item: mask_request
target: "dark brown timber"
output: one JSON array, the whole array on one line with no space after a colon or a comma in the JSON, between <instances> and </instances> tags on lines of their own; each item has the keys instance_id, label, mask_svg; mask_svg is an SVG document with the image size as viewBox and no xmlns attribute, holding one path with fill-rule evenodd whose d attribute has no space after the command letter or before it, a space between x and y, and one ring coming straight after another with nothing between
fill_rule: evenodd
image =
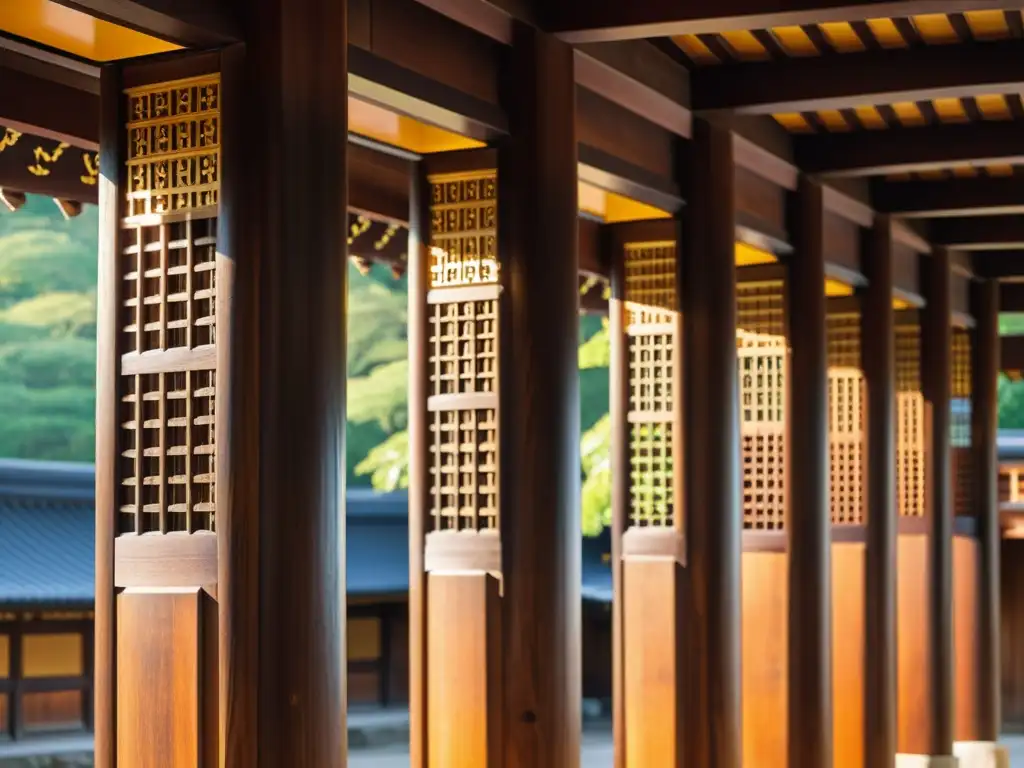
<instances>
[{"instance_id":1,"label":"dark brown timber","mask_svg":"<svg viewBox=\"0 0 1024 768\"><path fill-rule=\"evenodd\" d=\"M692 626L686 704L688 765L738 768L742 761L740 559L742 555L739 465L738 365L735 348L736 312L734 141L727 129L696 119L687 179L690 204L684 213L685 235L683 287L686 316L684 323L684 370L702 372L687 381L684 423L686 443L700 448L686 451L686 492L688 599Z\"/></svg>"},{"instance_id":2,"label":"dark brown timber","mask_svg":"<svg viewBox=\"0 0 1024 768\"><path fill-rule=\"evenodd\" d=\"M833 740L831 645L831 596L827 366L825 327L826 320L823 197L821 184L803 176L793 199L792 228L795 250L789 262L788 311L791 354L789 370L786 475L790 480L787 527L789 532L789 686L788 690L789 768L818 768L832 764Z\"/></svg>"},{"instance_id":3,"label":"dark brown timber","mask_svg":"<svg viewBox=\"0 0 1024 768\"><path fill-rule=\"evenodd\" d=\"M867 392L866 439L867 525L865 575L865 690L864 703L865 765L892 768L897 750L896 563L897 514L896 499L895 345L893 299L893 243L891 218L883 215L876 217L873 227L866 235L863 263L868 283L862 297L862 364Z\"/></svg>"},{"instance_id":4,"label":"dark brown timber","mask_svg":"<svg viewBox=\"0 0 1024 768\"><path fill-rule=\"evenodd\" d=\"M511 354L503 369L502 390L511 409L502 419L511 474L503 489L511 503L501 521L504 552L504 732L506 765L536 768L574 768L580 761L581 612L580 583L581 552L579 456L579 387L576 354L578 335L577 172L572 47L524 25L516 25L505 85L511 135L499 152L499 246L509 291L507 319Z\"/></svg>"},{"instance_id":5,"label":"dark brown timber","mask_svg":"<svg viewBox=\"0 0 1024 768\"><path fill-rule=\"evenodd\" d=\"M940 181L915 181L901 182L877 180L872 183L872 203L878 212L896 214L903 218L917 218L966 215L1024 214L1024 178L1015 176L1003 177L985 177L976 178L956 178Z\"/></svg>"}]
</instances>

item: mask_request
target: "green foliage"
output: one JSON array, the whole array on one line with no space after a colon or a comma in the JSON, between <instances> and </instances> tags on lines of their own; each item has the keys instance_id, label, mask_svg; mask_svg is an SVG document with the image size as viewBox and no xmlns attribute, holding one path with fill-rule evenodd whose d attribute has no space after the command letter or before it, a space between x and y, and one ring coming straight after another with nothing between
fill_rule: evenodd
<instances>
[{"instance_id":1,"label":"green foliage","mask_svg":"<svg viewBox=\"0 0 1024 768\"><path fill-rule=\"evenodd\" d=\"M379 365L366 376L349 379L347 396L348 402L348 421L354 423L376 422L385 433L391 434L406 427L407 417L408 364L404 351L401 359Z\"/></svg>"},{"instance_id":2,"label":"green foliage","mask_svg":"<svg viewBox=\"0 0 1024 768\"><path fill-rule=\"evenodd\" d=\"M366 457L354 468L359 475L369 475L373 488L382 491L392 491L408 487L408 457L409 447L408 432L403 430L390 436L382 443L372 448Z\"/></svg>"},{"instance_id":3,"label":"green foliage","mask_svg":"<svg viewBox=\"0 0 1024 768\"><path fill-rule=\"evenodd\" d=\"M1001 313L999 317L1000 333L1002 335L1013 336L1024 335L1024 313L1016 312L1011 313Z\"/></svg>"},{"instance_id":4,"label":"green foliage","mask_svg":"<svg viewBox=\"0 0 1024 768\"><path fill-rule=\"evenodd\" d=\"M581 460L584 476L582 486L582 529L585 536L598 536L604 527L610 525L611 513L611 472L610 463L611 429L610 417L606 413L588 430L583 433L581 444Z\"/></svg>"}]
</instances>

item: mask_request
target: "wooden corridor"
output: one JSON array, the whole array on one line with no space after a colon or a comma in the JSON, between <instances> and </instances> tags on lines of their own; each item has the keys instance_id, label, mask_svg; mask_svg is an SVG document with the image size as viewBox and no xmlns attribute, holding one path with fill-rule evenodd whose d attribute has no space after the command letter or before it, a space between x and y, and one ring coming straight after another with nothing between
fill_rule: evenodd
<instances>
[{"instance_id":1,"label":"wooden corridor","mask_svg":"<svg viewBox=\"0 0 1024 768\"><path fill-rule=\"evenodd\" d=\"M1024 22L1019 8L963 1L715 3L493 0L27 0L0 10L0 198L31 191L100 205L97 444L96 765L102 768L326 768L346 765L344 482L346 257L384 261L409 278L410 754L413 768L573 768L580 764L581 672L578 312L608 312L611 337L614 768L854 768L999 766L999 515L996 478L997 372L1024 366L1018 347L1000 345L999 311L1024 311L1024 185L1016 169L1024 160Z\"/></svg>"}]
</instances>

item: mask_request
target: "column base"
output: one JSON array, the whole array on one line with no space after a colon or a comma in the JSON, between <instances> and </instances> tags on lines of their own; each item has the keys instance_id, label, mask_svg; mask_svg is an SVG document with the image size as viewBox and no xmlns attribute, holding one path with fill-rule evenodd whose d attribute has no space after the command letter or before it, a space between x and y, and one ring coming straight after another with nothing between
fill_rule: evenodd
<instances>
[{"instance_id":1,"label":"column base","mask_svg":"<svg viewBox=\"0 0 1024 768\"><path fill-rule=\"evenodd\" d=\"M932 756L912 754L896 754L896 768L960 768L961 764L959 758L954 756Z\"/></svg>"},{"instance_id":2,"label":"column base","mask_svg":"<svg viewBox=\"0 0 1024 768\"><path fill-rule=\"evenodd\" d=\"M1008 750L996 742L990 742L971 741L954 743L954 753L959 758L961 768L1010 768L1010 762Z\"/></svg>"}]
</instances>

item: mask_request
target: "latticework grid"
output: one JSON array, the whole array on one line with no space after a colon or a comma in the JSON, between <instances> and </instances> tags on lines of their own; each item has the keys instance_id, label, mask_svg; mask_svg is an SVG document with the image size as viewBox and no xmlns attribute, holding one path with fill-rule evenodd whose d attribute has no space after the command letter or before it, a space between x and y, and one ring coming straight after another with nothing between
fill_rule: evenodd
<instances>
[{"instance_id":1,"label":"latticework grid","mask_svg":"<svg viewBox=\"0 0 1024 768\"><path fill-rule=\"evenodd\" d=\"M215 531L215 505L214 372L209 370L134 375L123 377L125 388L121 408L122 441L120 533Z\"/></svg>"},{"instance_id":2,"label":"latticework grid","mask_svg":"<svg viewBox=\"0 0 1024 768\"><path fill-rule=\"evenodd\" d=\"M860 319L857 313L831 314L827 317L827 338L829 406L830 492L831 519L834 524L861 524L864 520L864 383L860 357Z\"/></svg>"},{"instance_id":3,"label":"latticework grid","mask_svg":"<svg viewBox=\"0 0 1024 768\"><path fill-rule=\"evenodd\" d=\"M128 215L133 216L213 207L217 205L219 186L220 140L220 91L219 76L213 75L127 90L128 102Z\"/></svg>"},{"instance_id":4,"label":"latticework grid","mask_svg":"<svg viewBox=\"0 0 1024 768\"><path fill-rule=\"evenodd\" d=\"M120 246L121 304L120 345L123 372L120 381L120 473L119 534L215 531L215 468L216 221L219 151L219 79L213 76L127 90L129 104L127 177L128 183Z\"/></svg>"},{"instance_id":5,"label":"latticework grid","mask_svg":"<svg viewBox=\"0 0 1024 768\"><path fill-rule=\"evenodd\" d=\"M900 323L895 330L897 409L897 486L899 512L902 516L923 517L925 513L925 457L924 400L921 388L921 342L920 327L916 324Z\"/></svg>"},{"instance_id":6,"label":"latticework grid","mask_svg":"<svg viewBox=\"0 0 1024 768\"><path fill-rule=\"evenodd\" d=\"M431 211L431 286L437 288L496 283L498 279L497 238L497 177L495 171L483 171L466 174L430 177L432 198Z\"/></svg>"},{"instance_id":7,"label":"latticework grid","mask_svg":"<svg viewBox=\"0 0 1024 768\"><path fill-rule=\"evenodd\" d=\"M744 528L758 530L778 530L784 528L786 507L785 486L785 399L787 352L784 306L784 284L780 281L759 283L742 283L737 286L737 347L740 383L740 412L742 452Z\"/></svg>"},{"instance_id":8,"label":"latticework grid","mask_svg":"<svg viewBox=\"0 0 1024 768\"><path fill-rule=\"evenodd\" d=\"M626 317L629 369L630 473L630 525L670 527L676 523L675 509L674 456L675 385L677 359L677 262L674 242L627 244L624 252Z\"/></svg>"},{"instance_id":9,"label":"latticework grid","mask_svg":"<svg viewBox=\"0 0 1024 768\"><path fill-rule=\"evenodd\" d=\"M973 472L971 423L972 415L972 404L971 331L963 328L954 328L952 335L951 421L950 425L951 447L951 465L953 485L954 512L958 515L973 515Z\"/></svg>"},{"instance_id":10,"label":"latticework grid","mask_svg":"<svg viewBox=\"0 0 1024 768\"><path fill-rule=\"evenodd\" d=\"M428 359L430 431L429 462L431 481L430 523L433 531L478 531L499 529L499 419L498 415L499 361L499 305L495 171L431 178L431 288L435 289L428 297L430 325Z\"/></svg>"}]
</instances>

